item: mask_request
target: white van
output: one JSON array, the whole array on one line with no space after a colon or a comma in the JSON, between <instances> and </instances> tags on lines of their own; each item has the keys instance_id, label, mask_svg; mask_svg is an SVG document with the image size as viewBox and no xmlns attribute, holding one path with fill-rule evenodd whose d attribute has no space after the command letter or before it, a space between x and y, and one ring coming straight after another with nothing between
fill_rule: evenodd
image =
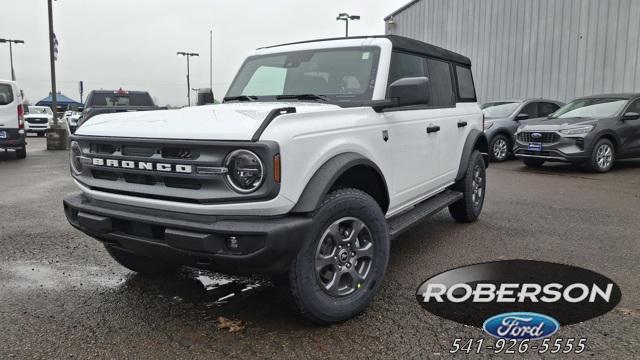
<instances>
[{"instance_id":1,"label":"white van","mask_svg":"<svg viewBox=\"0 0 640 360\"><path fill-rule=\"evenodd\" d=\"M17 85L14 81L4 80L0 80L0 149L14 149L16 153L17 158L22 159L26 157L26 147L24 123L24 110L21 93Z\"/></svg>"}]
</instances>

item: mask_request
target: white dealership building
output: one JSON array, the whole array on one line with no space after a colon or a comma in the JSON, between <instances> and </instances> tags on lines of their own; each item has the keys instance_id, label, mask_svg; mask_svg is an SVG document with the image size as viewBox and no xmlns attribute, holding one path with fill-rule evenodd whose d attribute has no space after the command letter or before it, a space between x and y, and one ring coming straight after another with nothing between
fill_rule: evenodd
<instances>
[{"instance_id":1,"label":"white dealership building","mask_svg":"<svg viewBox=\"0 0 640 360\"><path fill-rule=\"evenodd\" d=\"M640 92L640 0L414 0L385 18L387 33L411 37L466 55L471 59L479 101L539 97L568 101L577 97L601 93Z\"/></svg>"}]
</instances>

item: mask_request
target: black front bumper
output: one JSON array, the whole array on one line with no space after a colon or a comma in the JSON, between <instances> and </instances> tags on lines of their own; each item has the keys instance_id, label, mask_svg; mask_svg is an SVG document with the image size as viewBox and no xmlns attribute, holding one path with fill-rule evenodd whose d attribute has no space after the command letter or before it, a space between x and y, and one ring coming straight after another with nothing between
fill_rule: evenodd
<instances>
[{"instance_id":1,"label":"black front bumper","mask_svg":"<svg viewBox=\"0 0 640 360\"><path fill-rule=\"evenodd\" d=\"M81 193L74 193L65 197L63 201L65 213L69 222L75 227L109 246L116 247L140 255L183 265L205 268L232 274L277 274L284 273L299 250L311 224L311 218L306 216L262 217L217 216L189 214L143 208L106 202L90 199ZM237 243L237 247L231 248L231 243Z\"/></svg>"},{"instance_id":2,"label":"black front bumper","mask_svg":"<svg viewBox=\"0 0 640 360\"><path fill-rule=\"evenodd\" d=\"M582 163L587 162L590 157L589 145L590 143L589 139L577 137L561 137L559 141L552 143L542 143L542 151L530 151L528 148L528 143L516 139L513 150L515 157L522 159L531 158L543 160L551 162L559 162Z\"/></svg>"}]
</instances>

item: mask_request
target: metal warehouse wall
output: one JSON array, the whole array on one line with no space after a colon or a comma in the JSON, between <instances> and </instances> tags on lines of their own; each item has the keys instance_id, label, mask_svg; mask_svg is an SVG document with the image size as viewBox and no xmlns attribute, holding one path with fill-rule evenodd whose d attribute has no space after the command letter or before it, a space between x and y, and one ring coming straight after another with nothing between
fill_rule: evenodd
<instances>
[{"instance_id":1,"label":"metal warehouse wall","mask_svg":"<svg viewBox=\"0 0 640 360\"><path fill-rule=\"evenodd\" d=\"M393 14L394 24L387 24L387 33L411 37L458 52L471 58L478 96L481 101L510 98L543 97L565 101L584 95L617 92L640 92L640 0L417 0Z\"/></svg>"}]
</instances>

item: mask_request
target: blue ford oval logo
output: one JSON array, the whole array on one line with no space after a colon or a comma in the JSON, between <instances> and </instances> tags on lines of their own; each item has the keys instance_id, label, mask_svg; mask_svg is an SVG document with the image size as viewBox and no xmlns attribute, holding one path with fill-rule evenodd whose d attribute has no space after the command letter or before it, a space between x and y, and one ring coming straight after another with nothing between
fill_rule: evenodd
<instances>
[{"instance_id":1,"label":"blue ford oval logo","mask_svg":"<svg viewBox=\"0 0 640 360\"><path fill-rule=\"evenodd\" d=\"M533 134L532 132L531 137L536 139L541 138L542 138L542 134L540 133L536 132L534 133Z\"/></svg>"},{"instance_id":2,"label":"blue ford oval logo","mask_svg":"<svg viewBox=\"0 0 640 360\"><path fill-rule=\"evenodd\" d=\"M545 338L551 336L559 330L560 324L553 318L549 316L537 313L529 312L508 312L491 317L486 320L483 325L483 330L494 337L506 339L525 340L536 340Z\"/></svg>"}]
</instances>

